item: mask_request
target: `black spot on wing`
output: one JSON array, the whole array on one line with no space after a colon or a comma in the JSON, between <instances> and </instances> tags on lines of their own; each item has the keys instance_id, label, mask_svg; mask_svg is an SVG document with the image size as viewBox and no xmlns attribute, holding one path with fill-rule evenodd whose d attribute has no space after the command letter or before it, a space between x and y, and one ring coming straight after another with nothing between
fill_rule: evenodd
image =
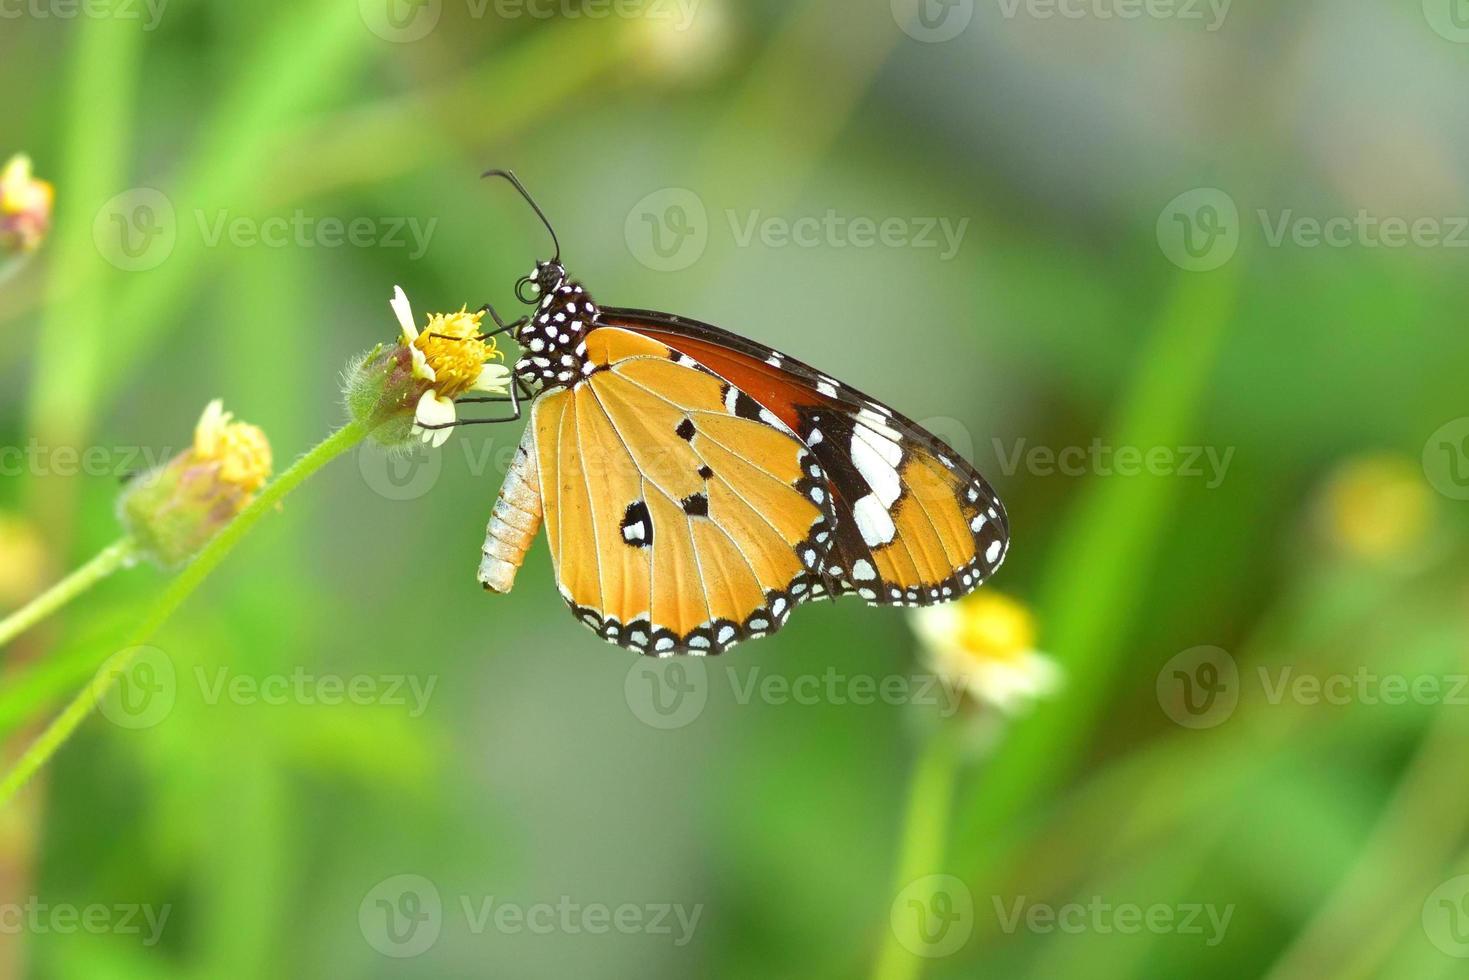
<instances>
[{"instance_id":1,"label":"black spot on wing","mask_svg":"<svg viewBox=\"0 0 1469 980\"><path fill-rule=\"evenodd\" d=\"M678 436L686 441L691 441L696 433L696 429L694 424L691 419L685 418L678 426L675 431Z\"/></svg>"},{"instance_id":2,"label":"black spot on wing","mask_svg":"<svg viewBox=\"0 0 1469 980\"><path fill-rule=\"evenodd\" d=\"M684 498L681 503L683 511L690 516L696 516L707 517L709 512L709 499L707 495L702 493L697 493Z\"/></svg>"},{"instance_id":3,"label":"black spot on wing","mask_svg":"<svg viewBox=\"0 0 1469 980\"><path fill-rule=\"evenodd\" d=\"M628 506L620 526L624 542L631 546L641 548L650 547L653 540L653 527L650 513L644 501L640 500L632 503Z\"/></svg>"}]
</instances>

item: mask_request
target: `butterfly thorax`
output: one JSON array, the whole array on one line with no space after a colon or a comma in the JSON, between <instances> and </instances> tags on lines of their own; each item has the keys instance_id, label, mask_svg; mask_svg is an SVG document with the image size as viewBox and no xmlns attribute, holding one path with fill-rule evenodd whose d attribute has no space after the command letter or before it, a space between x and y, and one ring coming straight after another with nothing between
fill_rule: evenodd
<instances>
[{"instance_id":1,"label":"butterfly thorax","mask_svg":"<svg viewBox=\"0 0 1469 980\"><path fill-rule=\"evenodd\" d=\"M588 367L585 337L595 324L597 308L580 283L564 280L543 296L535 312L515 336L523 352L515 366L515 375L528 382L539 382L542 387L568 387L581 379Z\"/></svg>"}]
</instances>

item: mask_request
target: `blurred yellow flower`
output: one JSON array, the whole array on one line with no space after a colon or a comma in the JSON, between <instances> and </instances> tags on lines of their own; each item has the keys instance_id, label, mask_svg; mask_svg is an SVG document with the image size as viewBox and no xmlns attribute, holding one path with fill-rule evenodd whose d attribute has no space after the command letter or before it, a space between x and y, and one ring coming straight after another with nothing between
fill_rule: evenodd
<instances>
[{"instance_id":1,"label":"blurred yellow flower","mask_svg":"<svg viewBox=\"0 0 1469 980\"><path fill-rule=\"evenodd\" d=\"M1020 602L986 589L949 604L919 608L910 613L913 626L922 643L925 663L937 673L963 689L973 700L1009 714L1023 713L1036 700L1055 692L1061 681L1060 669L1050 658L1036 650L1036 627L1033 615Z\"/></svg>"},{"instance_id":2,"label":"blurred yellow flower","mask_svg":"<svg viewBox=\"0 0 1469 980\"><path fill-rule=\"evenodd\" d=\"M124 524L141 545L142 550L166 566L176 565L193 556L213 535L253 501L272 473L272 452L265 434L256 426L234 421L217 399L208 405L196 425L192 447L152 472L138 477L125 489L120 502L120 513Z\"/></svg>"},{"instance_id":3,"label":"blurred yellow flower","mask_svg":"<svg viewBox=\"0 0 1469 980\"><path fill-rule=\"evenodd\" d=\"M402 336L400 346L410 354L412 377L423 383L423 389L413 401L415 426L412 432L428 444L440 447L448 438L457 416L453 399L470 392L506 394L511 376L507 365L492 362L503 358L494 341L485 339L480 331L484 312L469 313L464 307L456 313L430 315L422 333L416 328L411 305L401 288L395 286L391 306L398 320Z\"/></svg>"},{"instance_id":4,"label":"blurred yellow flower","mask_svg":"<svg viewBox=\"0 0 1469 980\"><path fill-rule=\"evenodd\" d=\"M49 563L45 541L35 525L14 515L0 513L0 608L9 610L30 599L44 586L49 576Z\"/></svg>"},{"instance_id":5,"label":"blurred yellow flower","mask_svg":"<svg viewBox=\"0 0 1469 980\"><path fill-rule=\"evenodd\" d=\"M50 226L54 194L53 187L47 182L33 177L31 159L22 153L11 157L0 172L0 251L19 252L32 252L41 245Z\"/></svg>"},{"instance_id":6,"label":"blurred yellow flower","mask_svg":"<svg viewBox=\"0 0 1469 980\"><path fill-rule=\"evenodd\" d=\"M1424 547L1434 508L1434 498L1416 461L1404 456L1386 453L1359 457L1341 463L1328 479L1318 507L1319 520L1330 543L1347 554L1370 561L1411 557Z\"/></svg>"}]
</instances>

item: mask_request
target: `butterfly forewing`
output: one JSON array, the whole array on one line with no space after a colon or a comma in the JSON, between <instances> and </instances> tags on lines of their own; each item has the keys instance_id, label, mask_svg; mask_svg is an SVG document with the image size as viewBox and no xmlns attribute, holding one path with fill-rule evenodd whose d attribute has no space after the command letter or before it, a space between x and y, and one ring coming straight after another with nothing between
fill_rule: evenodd
<instances>
[{"instance_id":1,"label":"butterfly forewing","mask_svg":"<svg viewBox=\"0 0 1469 980\"><path fill-rule=\"evenodd\" d=\"M746 393L665 344L625 330L599 326L586 335L586 369L574 385L542 394L534 403L533 422L548 538L561 592L579 619L610 641L649 654L718 653L742 639L769 634L783 625L795 604L818 594L832 548L835 514L818 458L782 420L761 408Z\"/></svg>"},{"instance_id":2,"label":"butterfly forewing","mask_svg":"<svg viewBox=\"0 0 1469 980\"><path fill-rule=\"evenodd\" d=\"M883 404L791 357L707 324L651 311L601 310L599 322L643 335L685 356L744 392L799 437L811 450L826 475L836 521L834 543L823 569L828 587L839 594L855 593L873 604L930 604L972 592L1000 565L1008 548L1008 522L999 498L976 470L934 435Z\"/></svg>"}]
</instances>

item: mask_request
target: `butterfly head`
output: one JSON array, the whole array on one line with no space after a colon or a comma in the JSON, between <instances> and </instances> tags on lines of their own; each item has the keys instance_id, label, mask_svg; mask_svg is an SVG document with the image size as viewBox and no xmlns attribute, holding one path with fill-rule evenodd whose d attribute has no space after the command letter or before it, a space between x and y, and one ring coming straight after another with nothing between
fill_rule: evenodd
<instances>
[{"instance_id":1,"label":"butterfly head","mask_svg":"<svg viewBox=\"0 0 1469 980\"><path fill-rule=\"evenodd\" d=\"M529 275L521 278L516 284L515 291L518 298L527 305L535 305L542 302L543 298L555 294L567 277L566 271L558 259L538 262Z\"/></svg>"}]
</instances>

